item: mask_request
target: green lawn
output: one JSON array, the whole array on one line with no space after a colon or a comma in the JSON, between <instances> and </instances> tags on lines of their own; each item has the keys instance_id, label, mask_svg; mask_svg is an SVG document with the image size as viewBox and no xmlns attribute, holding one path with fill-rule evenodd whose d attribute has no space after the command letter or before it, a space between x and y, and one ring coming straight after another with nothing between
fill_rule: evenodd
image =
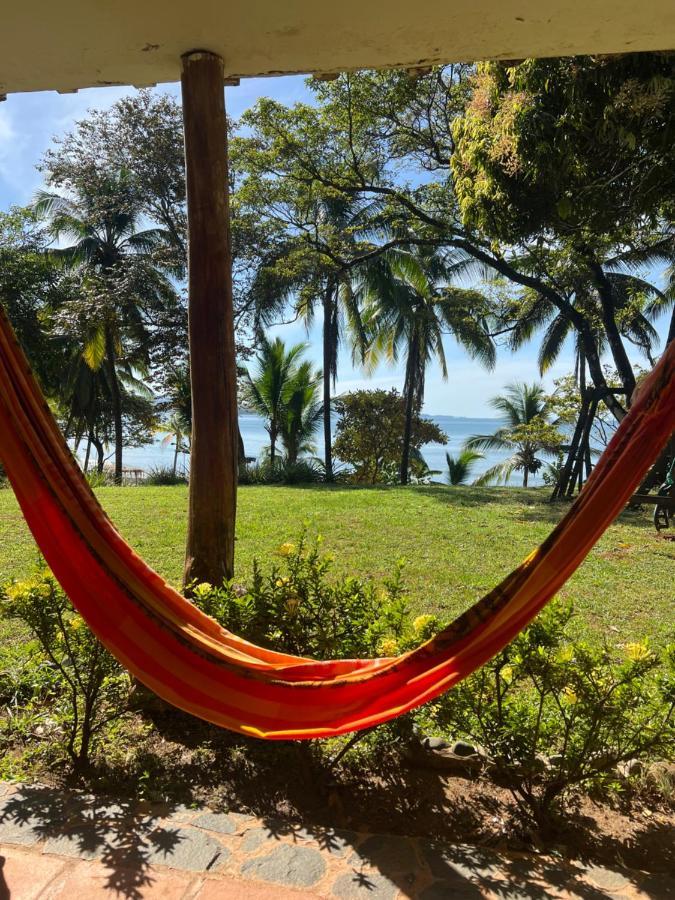
<instances>
[{"instance_id":1,"label":"green lawn","mask_svg":"<svg viewBox=\"0 0 675 900\"><path fill-rule=\"evenodd\" d=\"M326 549L336 554L336 571L380 577L389 573L398 557L406 559L405 578L415 610L437 612L449 619L489 589L544 538L566 507L548 505L543 490L424 487L408 488L250 487L240 489L237 540L238 573L245 577L255 556L266 561L281 542L296 538L304 522L324 535ZM618 641L648 634L660 642L672 627L675 590L675 543L657 535L646 512L629 512L609 530L578 573L568 583L560 595L575 602L580 624ZM98 496L122 533L146 560L175 585L180 583L188 493L184 487L102 488ZM0 582L29 574L38 555L10 489L0 491Z\"/></svg>"}]
</instances>

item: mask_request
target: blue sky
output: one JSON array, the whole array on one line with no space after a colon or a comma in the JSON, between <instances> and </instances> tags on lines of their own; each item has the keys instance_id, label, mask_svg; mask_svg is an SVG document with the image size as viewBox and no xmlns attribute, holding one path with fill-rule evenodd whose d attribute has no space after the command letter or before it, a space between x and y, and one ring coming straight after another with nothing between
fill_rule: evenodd
<instances>
[{"instance_id":1,"label":"blue sky","mask_svg":"<svg viewBox=\"0 0 675 900\"><path fill-rule=\"evenodd\" d=\"M130 88L97 88L63 96L52 92L10 95L0 106L0 209L6 209L12 204L27 204L41 185L41 176L35 167L54 137L64 133L91 108L104 109L134 89ZM445 345L450 378L444 383L437 365L429 367L424 411L432 414L478 416L492 415L488 400L507 383L514 380L538 380L535 343L516 354L499 352L497 367L489 373L475 363L449 337ZM229 114L236 119L261 96L269 96L287 104L309 97L302 75L272 78L243 80L239 87L226 88L226 101ZM369 378L350 365L349 352L344 350L339 369L338 392L364 387L403 387L403 374L401 367L382 366ZM317 327L308 335L301 324L282 326L278 331L288 342L308 341L310 354L320 365L321 353L320 334ZM543 380L550 386L553 379L568 372L572 365L572 353L570 348ZM160 90L179 97L179 85L163 85Z\"/></svg>"}]
</instances>

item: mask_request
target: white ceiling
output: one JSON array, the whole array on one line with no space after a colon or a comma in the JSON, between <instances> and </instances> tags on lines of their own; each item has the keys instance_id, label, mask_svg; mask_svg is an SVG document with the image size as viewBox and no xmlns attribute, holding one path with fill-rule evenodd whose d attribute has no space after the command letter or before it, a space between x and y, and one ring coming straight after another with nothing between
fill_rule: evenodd
<instances>
[{"instance_id":1,"label":"white ceiling","mask_svg":"<svg viewBox=\"0 0 675 900\"><path fill-rule=\"evenodd\" d=\"M224 57L226 76L272 75L299 72L331 72L364 67L413 67L449 61L634 51L675 47L675 0L413 0L330 0L97 0L3 0L0 21L0 93L53 89L66 91L89 86L113 84L145 85L179 79L181 54L194 49L208 49Z\"/></svg>"}]
</instances>

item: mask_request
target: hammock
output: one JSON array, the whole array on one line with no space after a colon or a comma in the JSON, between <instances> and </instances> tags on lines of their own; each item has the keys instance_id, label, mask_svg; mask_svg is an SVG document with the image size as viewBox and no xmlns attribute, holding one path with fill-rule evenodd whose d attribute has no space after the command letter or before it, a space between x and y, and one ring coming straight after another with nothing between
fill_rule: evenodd
<instances>
[{"instance_id":1,"label":"hammock","mask_svg":"<svg viewBox=\"0 0 675 900\"><path fill-rule=\"evenodd\" d=\"M240 733L268 739L305 739L332 736L377 725L435 698L489 660L520 632L564 584L626 503L675 428L675 342L670 346L643 386L638 399L604 453L576 502L544 543L494 589L430 641L398 658L316 661L259 648L225 630L176 591L142 561L123 540L97 502L61 434L5 316L0 309L0 457L35 540L59 582L97 637L125 668L166 701L198 717Z\"/></svg>"}]
</instances>

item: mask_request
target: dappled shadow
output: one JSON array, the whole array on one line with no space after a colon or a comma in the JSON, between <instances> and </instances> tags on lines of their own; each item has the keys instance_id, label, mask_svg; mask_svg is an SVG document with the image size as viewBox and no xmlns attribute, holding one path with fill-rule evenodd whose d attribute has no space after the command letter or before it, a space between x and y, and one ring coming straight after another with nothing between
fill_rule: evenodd
<instances>
[{"instance_id":1,"label":"dappled shadow","mask_svg":"<svg viewBox=\"0 0 675 900\"><path fill-rule=\"evenodd\" d=\"M9 887L5 878L4 872L6 860L4 856L0 855L0 900L10 900L10 894Z\"/></svg>"},{"instance_id":2,"label":"dappled shadow","mask_svg":"<svg viewBox=\"0 0 675 900\"><path fill-rule=\"evenodd\" d=\"M13 826L18 842L25 844L45 840L44 851L66 856L99 860L108 870L106 888L131 900L139 900L154 881L149 868L154 855L164 854L168 859L182 839L178 829L158 827L158 819L133 800L116 800L111 804L81 793L70 794L42 786L22 786L0 804L0 823Z\"/></svg>"}]
</instances>

